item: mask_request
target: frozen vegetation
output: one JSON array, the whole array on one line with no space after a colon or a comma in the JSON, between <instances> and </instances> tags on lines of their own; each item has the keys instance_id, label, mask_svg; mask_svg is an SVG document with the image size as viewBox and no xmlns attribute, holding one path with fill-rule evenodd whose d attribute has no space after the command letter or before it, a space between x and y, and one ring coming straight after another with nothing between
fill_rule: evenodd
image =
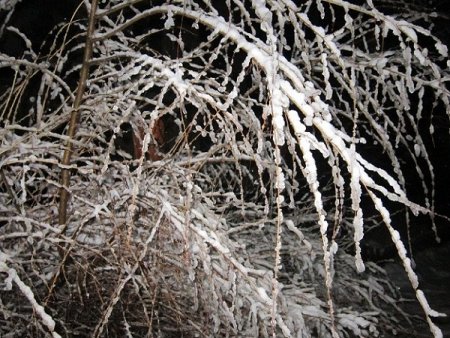
<instances>
[{"instance_id":1,"label":"frozen vegetation","mask_svg":"<svg viewBox=\"0 0 450 338\"><path fill-rule=\"evenodd\" d=\"M399 295L379 266L363 260L361 244L368 228L385 226L405 270L432 335L443 337L433 319L442 315L429 307L414 270L407 239L397 229L392 213L402 208L406 222L418 214L428 214L431 226L437 217L434 207L434 170L423 134L433 137L435 125L429 121L425 129L420 121L437 114L447 120L450 111L448 82L450 74L447 47L430 31L434 14L408 7L394 16L377 9L377 1L307 0L154 1L85 0L54 27L45 40L38 45L13 24L14 12L24 3L0 0L4 22L0 25L0 38L14 39L25 46L19 55L2 50L0 56L0 252L0 337L389 337L395 334L413 334L415 320L401 309ZM406 187L411 176L423 193L412 200Z\"/></svg>"}]
</instances>

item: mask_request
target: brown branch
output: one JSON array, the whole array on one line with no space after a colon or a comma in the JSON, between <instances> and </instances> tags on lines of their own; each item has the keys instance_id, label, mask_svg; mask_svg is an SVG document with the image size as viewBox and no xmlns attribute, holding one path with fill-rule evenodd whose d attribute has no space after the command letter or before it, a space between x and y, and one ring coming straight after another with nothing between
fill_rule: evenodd
<instances>
[{"instance_id":1,"label":"brown branch","mask_svg":"<svg viewBox=\"0 0 450 338\"><path fill-rule=\"evenodd\" d=\"M61 163L64 166L70 165L71 157L73 150L73 145L72 140L74 139L78 125L80 115L79 110L86 87L86 83L89 75L89 68L92 55L93 36L95 25L95 15L98 3L98 0L92 0L87 31L86 34L86 40L82 66L80 72L80 78L70 118L68 133L67 134L69 139L66 144L66 145ZM64 168L61 171L61 179L60 200L58 212L59 214L59 224L64 226L62 232L64 234L67 224L67 209L69 197L70 169Z\"/></svg>"}]
</instances>

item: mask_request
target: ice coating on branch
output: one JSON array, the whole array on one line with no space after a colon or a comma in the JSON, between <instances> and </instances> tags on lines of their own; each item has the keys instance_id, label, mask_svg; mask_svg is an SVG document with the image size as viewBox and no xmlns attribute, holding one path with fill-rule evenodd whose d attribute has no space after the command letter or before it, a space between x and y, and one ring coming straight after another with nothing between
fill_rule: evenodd
<instances>
[{"instance_id":1,"label":"ice coating on branch","mask_svg":"<svg viewBox=\"0 0 450 338\"><path fill-rule=\"evenodd\" d=\"M262 29L267 32L273 29L271 29L272 19L272 14L270 10L266 7L266 1L262 0L252 0L252 5L255 10L257 16L261 19L263 23L261 25Z\"/></svg>"},{"instance_id":2,"label":"ice coating on branch","mask_svg":"<svg viewBox=\"0 0 450 338\"><path fill-rule=\"evenodd\" d=\"M330 75L330 73L327 66L327 57L326 53L322 53L321 57L322 63L322 72L324 79L325 83L326 99L331 99L332 95L332 90L331 85L329 81Z\"/></svg>"},{"instance_id":3,"label":"ice coating on branch","mask_svg":"<svg viewBox=\"0 0 450 338\"><path fill-rule=\"evenodd\" d=\"M444 57L448 57L448 50L447 46L442 43L441 41L437 41L435 44L435 47L440 54Z\"/></svg>"},{"instance_id":4,"label":"ice coating on branch","mask_svg":"<svg viewBox=\"0 0 450 338\"><path fill-rule=\"evenodd\" d=\"M275 143L280 146L285 143L284 130L285 123L284 119L283 110L287 105L288 101L286 97L279 88L273 90L272 95L271 103L272 107L272 111L273 117L272 116L273 125L273 129L274 136L273 136Z\"/></svg>"},{"instance_id":5,"label":"ice coating on branch","mask_svg":"<svg viewBox=\"0 0 450 338\"><path fill-rule=\"evenodd\" d=\"M0 10L4 10L8 11L13 9L16 5L18 3L22 1L23 0L0 0Z\"/></svg>"},{"instance_id":6,"label":"ice coating on branch","mask_svg":"<svg viewBox=\"0 0 450 338\"><path fill-rule=\"evenodd\" d=\"M173 12L169 10L167 13L167 18L164 24L164 28L167 30L171 29L175 24L173 17Z\"/></svg>"},{"instance_id":7,"label":"ice coating on branch","mask_svg":"<svg viewBox=\"0 0 450 338\"><path fill-rule=\"evenodd\" d=\"M287 116L291 125L293 129L295 134L300 135L306 132L306 127L300 120L298 112L294 110L290 110L287 112Z\"/></svg>"},{"instance_id":8,"label":"ice coating on branch","mask_svg":"<svg viewBox=\"0 0 450 338\"><path fill-rule=\"evenodd\" d=\"M276 176L275 174L276 179L275 186L280 192L285 189L285 178L283 170L279 167L277 167L276 170Z\"/></svg>"},{"instance_id":9,"label":"ice coating on branch","mask_svg":"<svg viewBox=\"0 0 450 338\"><path fill-rule=\"evenodd\" d=\"M8 268L6 264L2 261L0 261L0 272L8 273L7 282L8 289L12 289L12 281L16 284L22 293L32 305L33 309L38 315L41 319L43 323L48 329L52 334L53 338L60 338L60 335L54 331L56 323L51 316L46 313L44 307L37 302L34 294L32 290L21 280L17 274L16 270L12 268Z\"/></svg>"},{"instance_id":10,"label":"ice coating on branch","mask_svg":"<svg viewBox=\"0 0 450 338\"><path fill-rule=\"evenodd\" d=\"M362 272L366 269L365 268L361 253L360 241L363 239L364 234L364 230L363 225L364 225L363 216L363 212L361 208L357 208L353 221L354 232L355 254L355 264L358 272Z\"/></svg>"},{"instance_id":11,"label":"ice coating on branch","mask_svg":"<svg viewBox=\"0 0 450 338\"><path fill-rule=\"evenodd\" d=\"M407 21L402 20L396 23L398 24L396 25L400 26L400 30L406 35L407 35L410 40L415 43L419 42L418 41L418 38L416 33L415 31Z\"/></svg>"}]
</instances>

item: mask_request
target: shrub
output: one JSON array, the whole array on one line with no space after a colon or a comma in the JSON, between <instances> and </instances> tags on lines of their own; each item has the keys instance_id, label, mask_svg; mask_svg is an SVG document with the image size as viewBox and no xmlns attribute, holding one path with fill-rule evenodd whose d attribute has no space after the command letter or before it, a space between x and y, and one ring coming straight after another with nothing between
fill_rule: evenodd
<instances>
[{"instance_id":1,"label":"shrub","mask_svg":"<svg viewBox=\"0 0 450 338\"><path fill-rule=\"evenodd\" d=\"M421 16L424 26L407 12L404 17L384 14L369 1L359 5L345 0L303 1L300 5L290 1L157 1L94 1L83 3L72 16L61 20L37 53L33 41L9 23L14 14L6 15L0 34L18 37L25 45L23 55L0 54L0 66L5 74L1 99L1 203L0 266L2 290L0 332L6 336L15 330L19 336L180 336L299 337L376 336L411 330L411 320L396 304L398 295L379 266L362 260L361 245L366 228L380 220L388 230L434 337L443 336L430 318L441 315L428 306L404 244L390 217L400 204L414 214L422 213L434 216L434 173L419 121L426 114L449 112L447 47L425 27L431 17ZM405 191L410 175L423 186L423 200L413 201ZM24 5L14 1L0 1L0 8L11 12ZM383 154L369 161L371 153ZM416 170L406 172L413 162Z\"/></svg>"}]
</instances>

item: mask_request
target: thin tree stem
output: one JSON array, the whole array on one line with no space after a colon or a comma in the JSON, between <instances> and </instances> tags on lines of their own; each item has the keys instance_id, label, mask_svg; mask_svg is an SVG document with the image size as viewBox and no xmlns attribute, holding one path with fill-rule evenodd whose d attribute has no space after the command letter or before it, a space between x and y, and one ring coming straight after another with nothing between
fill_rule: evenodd
<instances>
[{"instance_id":1,"label":"thin tree stem","mask_svg":"<svg viewBox=\"0 0 450 338\"><path fill-rule=\"evenodd\" d=\"M82 66L80 72L80 78L70 118L69 124L68 135L69 139L66 144L61 164L65 166L69 165L71 160L71 156L73 152L73 140L75 136L79 120L80 114L79 110L86 87L86 83L89 75L89 69L92 52L93 41L92 37L95 29L95 16L98 3L98 0L92 0L87 31L86 34L86 40ZM63 167L61 174L61 182L59 210L59 224L64 226L62 233L64 233L67 226L67 212L68 202L70 195L69 191L70 177L70 169L65 168Z\"/></svg>"}]
</instances>

